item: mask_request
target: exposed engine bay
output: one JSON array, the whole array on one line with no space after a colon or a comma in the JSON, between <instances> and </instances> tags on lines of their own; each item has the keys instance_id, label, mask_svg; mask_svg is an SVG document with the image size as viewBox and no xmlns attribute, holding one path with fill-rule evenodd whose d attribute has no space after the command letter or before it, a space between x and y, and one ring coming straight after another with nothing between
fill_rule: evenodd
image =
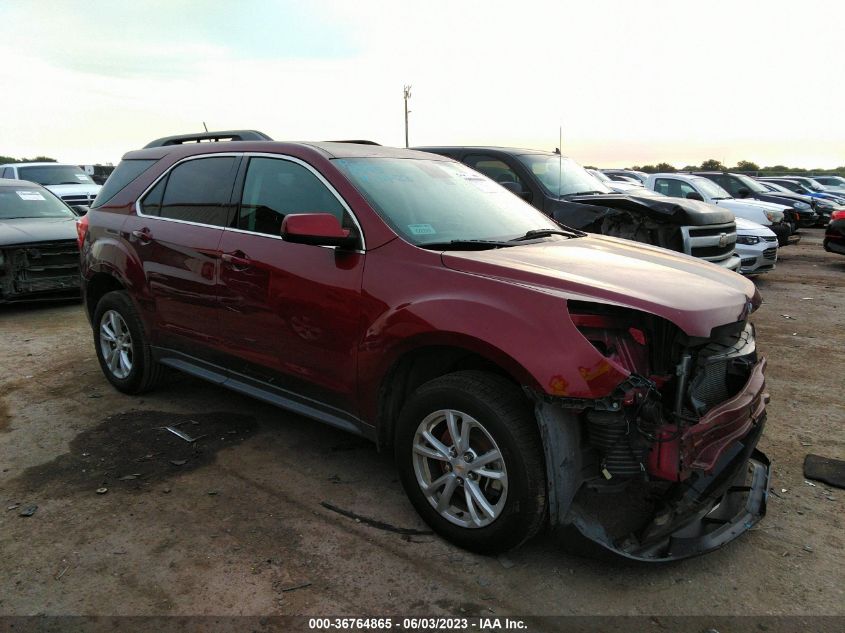
<instances>
[{"instance_id":1,"label":"exposed engine bay","mask_svg":"<svg viewBox=\"0 0 845 633\"><path fill-rule=\"evenodd\" d=\"M745 473L765 421L765 360L758 360L753 325L743 320L714 329L709 339L690 337L663 318L622 308L570 302L571 318L580 332L609 362L628 371L629 377L606 398L591 401L563 398L554 399L561 411L541 411L537 419L557 418L555 424L565 426L559 441L580 446L580 452L570 454L563 480L564 499L558 499L559 523L579 524L606 547L637 559L676 558L678 549L663 543L656 547L653 540L690 521L690 511L709 501L711 511L728 512L733 500L713 501L733 487L747 494L750 490ZM758 493L761 479L768 479L768 464L764 456L757 454L757 461L765 465L755 471ZM732 524L731 516L707 517L711 528ZM702 552L693 546L685 555ZM636 553L652 548L645 557ZM746 526L757 522L744 518Z\"/></svg>"}]
</instances>

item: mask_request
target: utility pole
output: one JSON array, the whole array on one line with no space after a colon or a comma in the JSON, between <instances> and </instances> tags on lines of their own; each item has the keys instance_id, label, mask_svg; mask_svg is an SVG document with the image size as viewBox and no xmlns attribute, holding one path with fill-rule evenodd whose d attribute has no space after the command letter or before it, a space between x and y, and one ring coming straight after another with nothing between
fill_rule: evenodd
<instances>
[{"instance_id":1,"label":"utility pole","mask_svg":"<svg viewBox=\"0 0 845 633\"><path fill-rule=\"evenodd\" d=\"M411 85L404 85L404 94L405 116L405 147L409 148L408 119L409 112L408 108L408 101L411 96Z\"/></svg>"}]
</instances>

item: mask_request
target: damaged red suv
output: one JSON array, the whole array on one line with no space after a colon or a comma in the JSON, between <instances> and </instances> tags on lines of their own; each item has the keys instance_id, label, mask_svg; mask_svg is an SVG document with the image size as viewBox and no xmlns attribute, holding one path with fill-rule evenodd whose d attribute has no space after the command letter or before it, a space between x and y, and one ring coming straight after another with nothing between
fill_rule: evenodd
<instances>
[{"instance_id":1,"label":"damaged red suv","mask_svg":"<svg viewBox=\"0 0 845 633\"><path fill-rule=\"evenodd\" d=\"M737 274L680 254L619 239L585 234L560 225L471 168L441 156L358 143L282 143L254 131L167 138L126 154L92 206L82 246L83 287L97 355L106 378L120 391L138 393L152 388L167 366L373 440L381 450L392 450L407 495L424 520L442 536L474 552L496 552L517 546L547 525L565 529L572 544L583 538L627 558L657 562L703 553L731 541L764 516L770 467L756 446L765 422L765 360L757 356L750 316L761 302L753 284Z\"/></svg>"}]
</instances>

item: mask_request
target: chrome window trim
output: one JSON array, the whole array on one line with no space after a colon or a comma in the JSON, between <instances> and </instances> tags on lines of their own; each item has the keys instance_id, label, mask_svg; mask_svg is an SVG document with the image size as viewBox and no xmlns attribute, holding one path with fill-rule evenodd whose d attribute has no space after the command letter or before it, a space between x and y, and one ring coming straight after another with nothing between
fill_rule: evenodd
<instances>
[{"instance_id":1,"label":"chrome window trim","mask_svg":"<svg viewBox=\"0 0 845 633\"><path fill-rule=\"evenodd\" d=\"M178 166L187 161L215 157L241 157L246 158L259 157L283 160L301 165L313 174L329 191L338 201L352 219L361 238L362 248L350 252L362 253L366 252L366 239L362 228L356 216L343 198L321 173L305 161L288 155L262 152L216 152L186 157L176 162L159 175L137 198L134 205L136 216L195 226L206 227L284 241L281 236L261 233L223 226L144 214L141 205L141 200L164 178ZM325 245L320 247L336 250L340 247Z\"/></svg>"}]
</instances>

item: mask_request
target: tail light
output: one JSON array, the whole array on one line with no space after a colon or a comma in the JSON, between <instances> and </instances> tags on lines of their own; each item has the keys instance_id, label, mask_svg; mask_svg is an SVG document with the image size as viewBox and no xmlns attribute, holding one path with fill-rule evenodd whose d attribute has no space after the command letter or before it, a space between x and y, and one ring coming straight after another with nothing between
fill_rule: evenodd
<instances>
[{"instance_id":1,"label":"tail light","mask_svg":"<svg viewBox=\"0 0 845 633\"><path fill-rule=\"evenodd\" d=\"M78 245L80 250L82 249L84 242L88 232L89 224L87 215L77 218L76 224Z\"/></svg>"},{"instance_id":2,"label":"tail light","mask_svg":"<svg viewBox=\"0 0 845 633\"><path fill-rule=\"evenodd\" d=\"M833 220L838 220L845 219L845 210L837 210L839 211L834 211L831 215L830 219Z\"/></svg>"}]
</instances>

